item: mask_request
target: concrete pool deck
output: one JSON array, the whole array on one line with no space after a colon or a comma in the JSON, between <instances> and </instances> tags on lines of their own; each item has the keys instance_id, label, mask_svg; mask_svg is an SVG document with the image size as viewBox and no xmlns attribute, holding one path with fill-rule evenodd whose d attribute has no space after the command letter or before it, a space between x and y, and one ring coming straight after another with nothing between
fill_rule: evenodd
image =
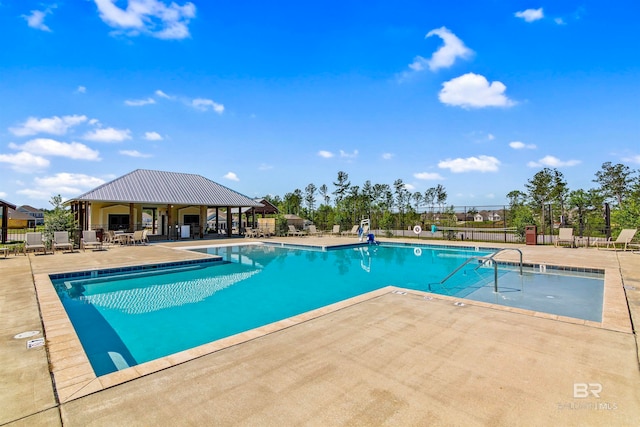
<instances>
[{"instance_id":1,"label":"concrete pool deck","mask_svg":"<svg viewBox=\"0 0 640 427\"><path fill-rule=\"evenodd\" d=\"M405 294L386 289L267 327L154 362L96 379L83 369L84 354L79 354L65 316L58 315L55 299L43 295L40 278L51 273L199 258L206 255L174 249L183 246L229 243L225 240L165 243L141 247L115 247L103 252L0 257L0 340L0 425L183 425L187 424L248 425L532 425L636 425L640 415L640 374L636 340L631 321L640 322L640 254L627 252L515 245L524 252L524 263L605 269L605 298L602 323L589 322L464 300L464 306L452 304L460 300L410 291ZM356 239L321 237L268 239L299 244L329 245L355 243ZM31 338L15 339L16 334L31 330L46 332L46 346L27 349L26 340L42 337L42 333ZM517 253L509 251L498 258L515 261ZM420 240L421 244L461 244ZM230 243L243 243L248 240L231 239ZM472 242L472 246L497 246Z\"/></svg>"}]
</instances>

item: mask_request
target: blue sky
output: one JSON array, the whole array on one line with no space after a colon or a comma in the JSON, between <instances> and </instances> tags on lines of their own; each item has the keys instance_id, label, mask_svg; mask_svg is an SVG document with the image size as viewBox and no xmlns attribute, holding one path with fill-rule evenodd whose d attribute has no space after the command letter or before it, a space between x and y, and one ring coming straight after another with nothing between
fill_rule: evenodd
<instances>
[{"instance_id":1,"label":"blue sky","mask_svg":"<svg viewBox=\"0 0 640 427\"><path fill-rule=\"evenodd\" d=\"M442 183L448 194L448 204L478 206L504 204L508 191L523 190L528 179L545 166L561 170L571 189L592 188L594 175L605 160L640 169L640 3L634 0L606 1L325 1L321 2L265 1L68 0L60 1L0 0L0 199L47 208L52 195L70 198L138 168L200 174L249 196L281 195L312 183L333 190L338 171L348 172L352 184L405 182L410 191L422 191Z\"/></svg>"}]
</instances>

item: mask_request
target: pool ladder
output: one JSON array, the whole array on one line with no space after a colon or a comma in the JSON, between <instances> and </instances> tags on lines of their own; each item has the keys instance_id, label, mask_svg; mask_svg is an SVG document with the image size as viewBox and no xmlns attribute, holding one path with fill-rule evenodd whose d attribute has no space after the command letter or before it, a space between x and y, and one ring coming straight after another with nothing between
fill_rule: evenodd
<instances>
[{"instance_id":1,"label":"pool ladder","mask_svg":"<svg viewBox=\"0 0 640 427\"><path fill-rule=\"evenodd\" d=\"M513 250L519 252L519 273L521 277L523 273L523 256L521 250L514 248L501 248L489 256L475 256L468 259L462 264L458 267L440 282L440 285L442 285L450 278L463 268L466 265L473 261L479 261L478 266L474 270L474 271L486 264L488 262L492 262L494 269L494 292L497 293L498 291L498 264L493 258L504 251Z\"/></svg>"}]
</instances>

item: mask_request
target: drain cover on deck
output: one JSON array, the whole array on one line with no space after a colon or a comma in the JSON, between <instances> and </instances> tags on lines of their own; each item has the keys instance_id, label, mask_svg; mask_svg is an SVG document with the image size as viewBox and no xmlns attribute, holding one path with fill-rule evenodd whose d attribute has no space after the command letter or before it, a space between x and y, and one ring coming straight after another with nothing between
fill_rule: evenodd
<instances>
[{"instance_id":1,"label":"drain cover on deck","mask_svg":"<svg viewBox=\"0 0 640 427\"><path fill-rule=\"evenodd\" d=\"M18 334L14 336L14 339L22 339L32 337L36 335L40 334L40 331L26 331L28 332L23 332Z\"/></svg>"}]
</instances>

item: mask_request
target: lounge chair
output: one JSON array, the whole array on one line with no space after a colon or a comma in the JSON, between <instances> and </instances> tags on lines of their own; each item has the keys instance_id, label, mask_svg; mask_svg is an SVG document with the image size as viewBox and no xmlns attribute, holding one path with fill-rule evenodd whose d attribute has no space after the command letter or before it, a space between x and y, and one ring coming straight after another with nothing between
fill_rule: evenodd
<instances>
[{"instance_id":1,"label":"lounge chair","mask_svg":"<svg viewBox=\"0 0 640 427\"><path fill-rule=\"evenodd\" d=\"M113 245L117 243L119 244L120 243L118 238L116 238L115 231L113 230L108 230L104 235L103 245L104 244L106 244Z\"/></svg>"},{"instance_id":2,"label":"lounge chair","mask_svg":"<svg viewBox=\"0 0 640 427\"><path fill-rule=\"evenodd\" d=\"M8 254L9 250L9 248L7 247L0 247L0 253L3 253L4 254L4 258L6 258Z\"/></svg>"},{"instance_id":3,"label":"lounge chair","mask_svg":"<svg viewBox=\"0 0 640 427\"><path fill-rule=\"evenodd\" d=\"M90 248L99 250L103 250L103 245L101 241L97 239L96 232L95 230L83 230L83 236L81 242L81 247L83 251L86 251L86 248Z\"/></svg>"},{"instance_id":4,"label":"lounge chair","mask_svg":"<svg viewBox=\"0 0 640 427\"><path fill-rule=\"evenodd\" d=\"M355 224L350 231L344 231L340 234L342 235L347 236L357 236L358 234L359 225Z\"/></svg>"},{"instance_id":5,"label":"lounge chair","mask_svg":"<svg viewBox=\"0 0 640 427\"><path fill-rule=\"evenodd\" d=\"M55 231L54 234L53 244L53 248L54 254L56 249L60 249L64 250L66 248L71 252L73 252L73 243L69 241L69 231Z\"/></svg>"},{"instance_id":6,"label":"lounge chair","mask_svg":"<svg viewBox=\"0 0 640 427\"><path fill-rule=\"evenodd\" d=\"M253 238L258 237L258 232L252 228L250 227L246 227L244 233L244 237L247 238Z\"/></svg>"},{"instance_id":7,"label":"lounge chair","mask_svg":"<svg viewBox=\"0 0 640 427\"><path fill-rule=\"evenodd\" d=\"M340 236L340 225L338 224L334 224L332 230L330 233L331 236Z\"/></svg>"},{"instance_id":8,"label":"lounge chair","mask_svg":"<svg viewBox=\"0 0 640 427\"><path fill-rule=\"evenodd\" d=\"M270 231L268 227L263 227L265 228L259 228L257 231L257 236L266 238L270 237L272 233Z\"/></svg>"},{"instance_id":9,"label":"lounge chair","mask_svg":"<svg viewBox=\"0 0 640 427\"><path fill-rule=\"evenodd\" d=\"M288 225L288 229L287 236L303 236L305 233L302 231L296 229L294 225Z\"/></svg>"},{"instance_id":10,"label":"lounge chair","mask_svg":"<svg viewBox=\"0 0 640 427\"><path fill-rule=\"evenodd\" d=\"M131 238L131 242L135 245L139 244L142 245L146 245L148 242L146 236L146 230L137 230L136 232L135 230Z\"/></svg>"},{"instance_id":11,"label":"lounge chair","mask_svg":"<svg viewBox=\"0 0 640 427\"><path fill-rule=\"evenodd\" d=\"M40 232L30 232L25 235L26 240L25 243L25 252L32 250L36 252L41 249L45 255L46 253L46 246L43 240L42 233Z\"/></svg>"},{"instance_id":12,"label":"lounge chair","mask_svg":"<svg viewBox=\"0 0 640 427\"><path fill-rule=\"evenodd\" d=\"M322 233L318 231L315 225L309 225L307 231L309 236L315 236L319 237L322 236Z\"/></svg>"},{"instance_id":13,"label":"lounge chair","mask_svg":"<svg viewBox=\"0 0 640 427\"><path fill-rule=\"evenodd\" d=\"M559 228L559 234L555 237L555 241L554 243L557 248L560 244L565 244L569 243L570 247L575 247L575 237L573 234L573 228Z\"/></svg>"},{"instance_id":14,"label":"lounge chair","mask_svg":"<svg viewBox=\"0 0 640 427\"><path fill-rule=\"evenodd\" d=\"M612 240L611 238L601 241L597 240L593 243L599 250L601 246L605 246L607 249L613 247L613 249L617 250L619 244L622 250L626 251L628 247L632 247L629 244L634 237L637 231L636 229L623 229L615 240Z\"/></svg>"}]
</instances>

